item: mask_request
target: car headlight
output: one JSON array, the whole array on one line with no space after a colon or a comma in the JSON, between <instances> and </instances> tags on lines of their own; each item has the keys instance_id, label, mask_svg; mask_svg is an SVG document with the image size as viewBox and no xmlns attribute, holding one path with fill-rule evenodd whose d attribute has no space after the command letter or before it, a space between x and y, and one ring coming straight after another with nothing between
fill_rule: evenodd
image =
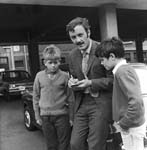
<instances>
[{"instance_id":1,"label":"car headlight","mask_svg":"<svg viewBox=\"0 0 147 150\"><path fill-rule=\"evenodd\" d=\"M9 84L9 88L12 89L16 87L16 85L14 84Z\"/></svg>"},{"instance_id":2,"label":"car headlight","mask_svg":"<svg viewBox=\"0 0 147 150\"><path fill-rule=\"evenodd\" d=\"M16 89L20 91L24 91L25 90L25 86L18 86L14 84L10 84L9 87L10 90L16 90Z\"/></svg>"},{"instance_id":3,"label":"car headlight","mask_svg":"<svg viewBox=\"0 0 147 150\"><path fill-rule=\"evenodd\" d=\"M19 86L19 90L22 91L26 90L25 89L25 86Z\"/></svg>"}]
</instances>

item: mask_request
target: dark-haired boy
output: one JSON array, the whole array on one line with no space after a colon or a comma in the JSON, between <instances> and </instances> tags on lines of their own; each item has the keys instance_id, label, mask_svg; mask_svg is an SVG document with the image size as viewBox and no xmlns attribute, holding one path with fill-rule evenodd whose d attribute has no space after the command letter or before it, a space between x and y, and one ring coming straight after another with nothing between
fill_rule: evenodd
<instances>
[{"instance_id":1,"label":"dark-haired boy","mask_svg":"<svg viewBox=\"0 0 147 150\"><path fill-rule=\"evenodd\" d=\"M108 70L113 69L114 78L113 87L113 97L112 104L113 114L113 118L115 122L114 125L119 132L121 132L121 134L123 142L123 146L125 150L142 150L144 149L144 145L143 140L144 139L146 126L145 127L144 109L144 105L141 93L140 85L139 80L134 69L129 65L127 64L125 59L124 58L124 51L123 42L119 39L115 37L111 37L113 38L102 41L98 48L96 52L96 56L98 56L101 60L101 64Z\"/></svg>"}]
</instances>

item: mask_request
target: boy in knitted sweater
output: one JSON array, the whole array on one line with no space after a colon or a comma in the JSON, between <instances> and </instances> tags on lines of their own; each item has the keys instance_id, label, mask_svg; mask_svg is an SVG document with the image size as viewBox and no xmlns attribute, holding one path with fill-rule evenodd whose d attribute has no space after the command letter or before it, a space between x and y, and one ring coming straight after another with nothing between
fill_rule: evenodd
<instances>
[{"instance_id":1,"label":"boy in knitted sweater","mask_svg":"<svg viewBox=\"0 0 147 150\"><path fill-rule=\"evenodd\" d=\"M142 96L141 93L141 89L139 80L137 75L134 69L128 64L127 63L124 57L125 52L124 50L123 43L119 38L113 37L111 39L107 39L101 42L96 52L96 54L101 60L101 64L108 70L114 69L112 71L114 75L113 88L112 105L114 125L117 131L121 133L123 144L124 149L127 150L144 150L144 145L143 140L145 136L146 129L145 116L144 118L145 109Z\"/></svg>"},{"instance_id":2,"label":"boy in knitted sweater","mask_svg":"<svg viewBox=\"0 0 147 150\"><path fill-rule=\"evenodd\" d=\"M37 74L34 81L33 90L33 105L35 114L36 122L41 125L42 125L42 128L46 142L47 148L47 150L67 150L69 146L70 136L70 122L69 115L72 109L68 110L72 103L73 97L72 90L68 88L68 73L61 71L59 68L60 63L61 55L60 49L54 45L49 45L51 46L46 47L43 52L44 63L46 67L46 69L39 72Z\"/></svg>"}]
</instances>

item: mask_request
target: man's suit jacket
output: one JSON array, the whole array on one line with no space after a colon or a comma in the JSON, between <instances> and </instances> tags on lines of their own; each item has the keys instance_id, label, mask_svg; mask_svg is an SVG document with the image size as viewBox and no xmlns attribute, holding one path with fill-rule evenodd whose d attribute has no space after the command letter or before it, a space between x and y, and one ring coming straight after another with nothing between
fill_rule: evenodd
<instances>
[{"instance_id":1,"label":"man's suit jacket","mask_svg":"<svg viewBox=\"0 0 147 150\"><path fill-rule=\"evenodd\" d=\"M100 92L99 93L99 96L95 98L96 102L100 104L101 106L100 108L103 112L104 110L104 115L108 116L109 115L110 117L111 113L112 91L112 86L113 80L112 76L108 77L107 76L105 68L102 66L100 60L95 55L95 51L98 45L99 44L95 41L92 41L92 45L91 50L89 56L88 64L87 75L88 79L92 80L92 83L91 90ZM83 73L82 70L82 56L81 52L78 48L74 48L69 55L69 64L70 72L74 78L76 78L79 80L81 80L85 78ZM84 91L75 91L75 112L77 111L80 106L82 98L83 92Z\"/></svg>"}]
</instances>

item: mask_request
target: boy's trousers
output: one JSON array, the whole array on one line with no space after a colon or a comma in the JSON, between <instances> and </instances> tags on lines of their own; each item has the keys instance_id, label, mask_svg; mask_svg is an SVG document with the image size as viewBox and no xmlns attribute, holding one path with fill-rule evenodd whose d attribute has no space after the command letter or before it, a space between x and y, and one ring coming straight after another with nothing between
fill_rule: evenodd
<instances>
[{"instance_id":1,"label":"boy's trousers","mask_svg":"<svg viewBox=\"0 0 147 150\"><path fill-rule=\"evenodd\" d=\"M128 150L144 150L144 139L146 132L146 123L144 123L144 124L138 127L130 128L128 132L121 131L121 134L123 142L123 149Z\"/></svg>"},{"instance_id":2,"label":"boy's trousers","mask_svg":"<svg viewBox=\"0 0 147 150\"><path fill-rule=\"evenodd\" d=\"M70 131L71 129L69 120L69 116L67 115L60 115L56 116L42 116L42 122L43 120L42 128L46 143L46 148L47 146L46 150L68 150L70 141L70 135L71 131Z\"/></svg>"}]
</instances>

